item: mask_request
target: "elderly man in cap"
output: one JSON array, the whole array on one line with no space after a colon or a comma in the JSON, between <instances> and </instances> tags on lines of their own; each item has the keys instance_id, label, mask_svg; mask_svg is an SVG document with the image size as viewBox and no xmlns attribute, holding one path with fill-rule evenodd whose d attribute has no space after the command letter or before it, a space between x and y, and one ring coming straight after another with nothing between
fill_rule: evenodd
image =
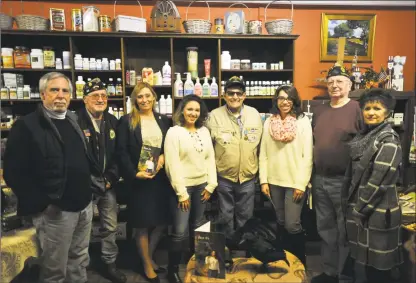
<instances>
[{"instance_id":1,"label":"elderly man in cap","mask_svg":"<svg viewBox=\"0 0 416 283\"><path fill-rule=\"evenodd\" d=\"M315 173L312 184L313 188L314 203L316 211L318 233L322 239L321 246L321 253L323 269L323 273L313 278L311 283L328 283L337 282L342 271L348 254L343 206L343 186L344 176L349 160L349 154L347 144L360 129L362 124L362 116L358 102L352 100L348 97L352 84L349 74L343 66L335 65L329 70L327 77L327 85L331 103L320 105L316 110L313 117L314 145L314 156Z\"/></svg>"},{"instance_id":2,"label":"elderly man in cap","mask_svg":"<svg viewBox=\"0 0 416 283\"><path fill-rule=\"evenodd\" d=\"M91 229L92 215L92 199L90 161L87 153L84 135L77 123L75 115L68 108L73 90L70 79L61 73L51 72L41 77L39 84L42 103L34 112L16 121L9 135L4 158L4 176L7 183L12 189L18 198L18 214L24 216L32 216L34 225L36 229L41 251L40 260L40 283L52 283L75 282L83 283L87 281L87 275L86 268L89 263L88 249Z\"/></svg>"},{"instance_id":3,"label":"elderly man in cap","mask_svg":"<svg viewBox=\"0 0 416 283\"><path fill-rule=\"evenodd\" d=\"M99 78L95 78L89 82L84 86L84 99L85 107L78 112L78 121L87 142L87 150L93 163L93 168L98 168L92 172L92 190L94 194L94 201L97 205L100 217L101 249L101 258L106 266L105 271L106 275L112 282L121 283L126 282L126 276L116 269L115 263L118 252L118 248L116 242L117 220L117 209L116 194L113 187L119 179L119 174L115 154L117 119L106 111L107 107L107 95L106 88Z\"/></svg>"},{"instance_id":4,"label":"elderly man in cap","mask_svg":"<svg viewBox=\"0 0 416 283\"><path fill-rule=\"evenodd\" d=\"M254 208L255 188L255 178L258 171L258 156L259 148L262 132L262 122L259 112L254 108L243 104L246 97L244 81L238 77L234 76L227 81L224 88L225 93L223 95L226 105L219 107L211 112L207 125L210 130L214 146L218 178L218 186L216 190L218 192L219 214L220 220L226 227L225 233L228 238L232 236L233 232L244 225L247 220L252 217Z\"/></svg>"}]
</instances>

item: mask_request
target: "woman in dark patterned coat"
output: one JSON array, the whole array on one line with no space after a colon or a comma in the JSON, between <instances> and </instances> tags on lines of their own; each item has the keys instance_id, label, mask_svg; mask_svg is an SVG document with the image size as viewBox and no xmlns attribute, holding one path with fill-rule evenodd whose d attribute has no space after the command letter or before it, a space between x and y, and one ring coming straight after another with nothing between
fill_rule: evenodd
<instances>
[{"instance_id":1,"label":"woman in dark patterned coat","mask_svg":"<svg viewBox=\"0 0 416 283\"><path fill-rule=\"evenodd\" d=\"M387 120L395 106L395 100L388 90L382 89L372 89L364 92L360 99L360 105L366 126L364 131L359 134L349 143L350 147L351 166L347 171L349 186L347 200L347 234L352 256L356 263L365 265L367 280L371 283L393 282L390 275L392 269L402 263L400 225L401 227L401 213L396 186L399 176L399 166L402 160L402 151L398 134L393 130Z\"/></svg>"}]
</instances>

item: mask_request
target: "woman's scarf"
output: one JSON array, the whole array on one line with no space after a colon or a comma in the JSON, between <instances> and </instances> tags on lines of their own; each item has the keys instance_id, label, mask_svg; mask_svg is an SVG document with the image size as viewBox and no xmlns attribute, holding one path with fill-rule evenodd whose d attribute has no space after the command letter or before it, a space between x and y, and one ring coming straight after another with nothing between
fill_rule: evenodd
<instances>
[{"instance_id":1,"label":"woman's scarf","mask_svg":"<svg viewBox=\"0 0 416 283\"><path fill-rule=\"evenodd\" d=\"M296 136L296 132L297 128L296 123L296 118L290 115L288 115L283 121L281 118L279 114L275 115L273 115L270 119L270 121L269 132L273 140L278 141L280 141L286 143L293 141Z\"/></svg>"}]
</instances>

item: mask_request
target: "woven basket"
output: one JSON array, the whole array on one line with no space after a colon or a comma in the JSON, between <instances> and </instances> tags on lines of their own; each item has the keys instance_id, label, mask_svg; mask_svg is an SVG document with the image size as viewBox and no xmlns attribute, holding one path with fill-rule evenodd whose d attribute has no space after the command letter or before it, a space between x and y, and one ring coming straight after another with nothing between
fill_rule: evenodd
<instances>
[{"instance_id":1,"label":"woven basket","mask_svg":"<svg viewBox=\"0 0 416 283\"><path fill-rule=\"evenodd\" d=\"M186 32L186 33L203 34L209 34L211 31L212 24L210 21L210 7L208 3L209 2L203 1L207 4L208 8L208 20L198 19L192 19L188 20L188 11L189 7L197 0L193 0L188 6L186 12L186 19L183 23L184 28Z\"/></svg>"},{"instance_id":2,"label":"woven basket","mask_svg":"<svg viewBox=\"0 0 416 283\"><path fill-rule=\"evenodd\" d=\"M24 14L23 3L23 1L21 0L22 14L17 16L15 18L19 29L36 30L49 30L49 19L39 16ZM41 12L43 7L41 4L40 6Z\"/></svg>"},{"instance_id":3,"label":"woven basket","mask_svg":"<svg viewBox=\"0 0 416 283\"><path fill-rule=\"evenodd\" d=\"M0 29L12 29L13 25L14 18L3 13L0 13Z\"/></svg>"},{"instance_id":4,"label":"woven basket","mask_svg":"<svg viewBox=\"0 0 416 283\"><path fill-rule=\"evenodd\" d=\"M251 10L246 4L237 2L232 4L227 8L230 8L236 5L241 5L248 9L249 13L249 17L251 18ZM251 33L249 31L249 22L250 21L246 20L244 22L244 27L243 34L247 34Z\"/></svg>"},{"instance_id":5,"label":"woven basket","mask_svg":"<svg viewBox=\"0 0 416 283\"><path fill-rule=\"evenodd\" d=\"M268 33L273 35L282 34L290 34L292 33L293 25L294 25L293 20L293 3L289 0L289 1L291 5L291 18L289 19L278 19L267 22L267 9L269 5L278 1L273 1L268 4L265 8L265 26Z\"/></svg>"}]
</instances>

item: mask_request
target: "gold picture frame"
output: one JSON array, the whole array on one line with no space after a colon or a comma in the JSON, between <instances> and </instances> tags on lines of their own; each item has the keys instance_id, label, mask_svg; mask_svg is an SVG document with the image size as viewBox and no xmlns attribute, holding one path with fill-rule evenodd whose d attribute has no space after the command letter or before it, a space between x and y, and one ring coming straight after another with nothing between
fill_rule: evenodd
<instances>
[{"instance_id":1,"label":"gold picture frame","mask_svg":"<svg viewBox=\"0 0 416 283\"><path fill-rule=\"evenodd\" d=\"M339 37L346 37L346 40L344 61L352 62L352 61L356 51L357 51L357 58L359 62L371 62L373 59L374 44L376 20L376 15L372 14L330 14L322 13L321 32L320 57L321 61L337 61L337 42Z\"/></svg>"}]
</instances>

